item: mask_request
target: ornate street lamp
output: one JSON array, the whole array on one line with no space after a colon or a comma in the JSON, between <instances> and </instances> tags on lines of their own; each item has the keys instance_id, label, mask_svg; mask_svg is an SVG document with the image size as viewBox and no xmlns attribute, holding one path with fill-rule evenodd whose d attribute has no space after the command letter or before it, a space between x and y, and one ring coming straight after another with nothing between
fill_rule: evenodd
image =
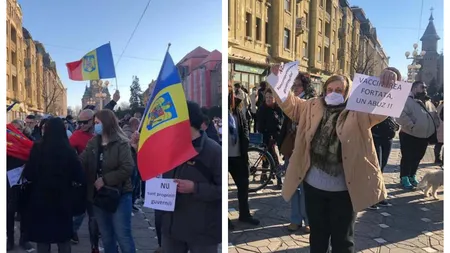
<instances>
[{"instance_id":1,"label":"ornate street lamp","mask_svg":"<svg viewBox=\"0 0 450 253\"><path fill-rule=\"evenodd\" d=\"M92 97L88 99L87 102L88 105L95 105L96 102L95 101Z\"/></svg>"},{"instance_id":2,"label":"ornate street lamp","mask_svg":"<svg viewBox=\"0 0 450 253\"><path fill-rule=\"evenodd\" d=\"M93 81L92 84L96 87L98 91L95 95L96 98L99 99L100 105L100 110L103 109L103 100L106 98L107 94L102 91L109 86L109 81L102 82L104 81L100 80L98 81Z\"/></svg>"},{"instance_id":3,"label":"ornate street lamp","mask_svg":"<svg viewBox=\"0 0 450 253\"><path fill-rule=\"evenodd\" d=\"M412 63L408 66L408 82L412 82L415 81L416 76L419 72L422 66L418 63L422 60L426 53L427 52L423 50L419 52L417 43L413 43L413 52L411 53L408 51L405 52L405 55L406 59L411 59Z\"/></svg>"}]
</instances>

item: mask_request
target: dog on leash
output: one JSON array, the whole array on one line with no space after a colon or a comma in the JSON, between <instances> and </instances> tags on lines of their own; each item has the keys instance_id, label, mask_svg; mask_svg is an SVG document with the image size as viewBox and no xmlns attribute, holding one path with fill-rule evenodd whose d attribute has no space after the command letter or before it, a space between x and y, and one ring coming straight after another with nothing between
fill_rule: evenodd
<instances>
[{"instance_id":1,"label":"dog on leash","mask_svg":"<svg viewBox=\"0 0 450 253\"><path fill-rule=\"evenodd\" d=\"M425 175L420 182L417 188L423 190L425 197L426 198L430 196L430 191L434 199L438 199L437 195L437 191L439 187L443 185L444 176L443 175L443 170L435 170L437 171L432 171L425 174Z\"/></svg>"}]
</instances>

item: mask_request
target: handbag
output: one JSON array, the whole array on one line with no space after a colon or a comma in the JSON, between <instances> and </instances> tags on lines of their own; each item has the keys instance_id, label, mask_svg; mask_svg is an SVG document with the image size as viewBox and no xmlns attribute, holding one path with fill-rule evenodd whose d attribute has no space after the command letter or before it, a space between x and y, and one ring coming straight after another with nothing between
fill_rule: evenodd
<instances>
[{"instance_id":1,"label":"handbag","mask_svg":"<svg viewBox=\"0 0 450 253\"><path fill-rule=\"evenodd\" d=\"M94 202L93 204L103 210L110 213L115 213L120 202L121 195L121 191L117 188L108 186L105 185L97 191L94 198Z\"/></svg>"},{"instance_id":2,"label":"handbag","mask_svg":"<svg viewBox=\"0 0 450 253\"><path fill-rule=\"evenodd\" d=\"M117 209L120 202L121 195L121 190L118 188L104 185L103 187L96 191L94 195L93 204L103 210L110 213L114 213ZM99 158L102 153L101 138L98 138L97 155L97 175L101 176L100 169L103 161Z\"/></svg>"},{"instance_id":3,"label":"handbag","mask_svg":"<svg viewBox=\"0 0 450 253\"><path fill-rule=\"evenodd\" d=\"M430 113L425 106L425 105L418 101L415 101L425 110L432 120L434 127L435 131L434 132L431 136L427 138L429 146L430 145L434 145L438 143L437 134L437 129L436 124L433 117Z\"/></svg>"}]
</instances>

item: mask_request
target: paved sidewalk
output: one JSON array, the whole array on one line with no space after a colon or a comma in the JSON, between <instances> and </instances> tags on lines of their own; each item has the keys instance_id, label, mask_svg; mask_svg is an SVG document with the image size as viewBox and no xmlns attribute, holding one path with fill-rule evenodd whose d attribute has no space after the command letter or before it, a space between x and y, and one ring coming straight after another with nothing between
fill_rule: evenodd
<instances>
[{"instance_id":1,"label":"paved sidewalk","mask_svg":"<svg viewBox=\"0 0 450 253\"><path fill-rule=\"evenodd\" d=\"M147 208L142 208L140 212L133 213L132 222L132 233L135 241L136 249L138 253L153 253L158 247L157 239L154 224L154 210ZM88 218L87 215L79 231L80 243L72 246L72 253L89 253L91 252L89 240L88 223ZM7 252L16 253L25 253L26 251L20 249L16 245L16 250ZM16 243L18 243L19 236L18 229L19 224L20 223L16 222ZM52 245L52 253L57 253L57 245ZM219 245L218 253L222 253L221 249L222 245ZM102 248L100 252L103 252ZM101 239L100 244L101 246Z\"/></svg>"},{"instance_id":2,"label":"paved sidewalk","mask_svg":"<svg viewBox=\"0 0 450 253\"><path fill-rule=\"evenodd\" d=\"M154 226L154 213L152 209L143 208L141 212L136 212L132 218L132 231L135 242L136 247L138 252L145 253L153 253L157 249L158 245L157 246L156 232ZM90 247L88 228L87 226L88 220L87 215L79 231L80 243L72 246L72 253L91 253ZM20 249L17 245L15 251L9 251L12 253L20 253L27 252ZM18 243L18 229L19 223L16 222L16 243ZM52 245L52 253L57 251L57 245Z\"/></svg>"},{"instance_id":3,"label":"paved sidewalk","mask_svg":"<svg viewBox=\"0 0 450 253\"><path fill-rule=\"evenodd\" d=\"M386 186L390 195L390 200L393 206L379 209L359 212L356 225L356 247L358 252L397 252L401 253L414 252L443 252L443 188L439 192L440 200L424 199L422 192L414 191L405 191L399 187L399 168L400 156L399 143L395 141L388 165L385 169L384 177ZM250 194L250 208L255 217L261 220L260 226L256 227L248 226L238 222L236 188L230 176L229 195L229 216L235 225L235 230L229 233L229 252L309 252L309 236L303 232L289 233L286 228L289 223L290 205L283 200L279 190L275 190L271 185L260 192ZM434 160L433 149L429 147L423 160L418 175L420 179L425 172L437 169L433 164Z\"/></svg>"}]
</instances>

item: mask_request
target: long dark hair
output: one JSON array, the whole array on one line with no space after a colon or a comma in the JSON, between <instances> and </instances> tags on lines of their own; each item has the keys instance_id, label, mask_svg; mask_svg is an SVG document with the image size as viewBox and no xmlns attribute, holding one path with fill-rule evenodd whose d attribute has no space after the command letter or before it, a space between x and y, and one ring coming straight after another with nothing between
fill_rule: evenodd
<instances>
[{"instance_id":1,"label":"long dark hair","mask_svg":"<svg viewBox=\"0 0 450 253\"><path fill-rule=\"evenodd\" d=\"M59 185L61 185L54 180L60 180L69 178L71 176L67 169L70 165L67 163L73 163L77 158L76 151L70 145L63 120L59 118L53 118L46 120L44 127L45 134L44 135L39 143L35 144L39 146L39 156L32 159L39 159L38 163L39 165L39 172L41 180L45 181L48 187Z\"/></svg>"},{"instance_id":2,"label":"long dark hair","mask_svg":"<svg viewBox=\"0 0 450 253\"><path fill-rule=\"evenodd\" d=\"M40 136L42 137L43 135L43 130L45 130L44 127L47 121L48 121L47 117L46 119L42 119L40 122L38 127Z\"/></svg>"},{"instance_id":3,"label":"long dark hair","mask_svg":"<svg viewBox=\"0 0 450 253\"><path fill-rule=\"evenodd\" d=\"M300 80L301 81L305 99L309 99L317 96L316 92L312 86L310 77L307 74L303 73L299 73L296 78L296 80Z\"/></svg>"}]
</instances>

